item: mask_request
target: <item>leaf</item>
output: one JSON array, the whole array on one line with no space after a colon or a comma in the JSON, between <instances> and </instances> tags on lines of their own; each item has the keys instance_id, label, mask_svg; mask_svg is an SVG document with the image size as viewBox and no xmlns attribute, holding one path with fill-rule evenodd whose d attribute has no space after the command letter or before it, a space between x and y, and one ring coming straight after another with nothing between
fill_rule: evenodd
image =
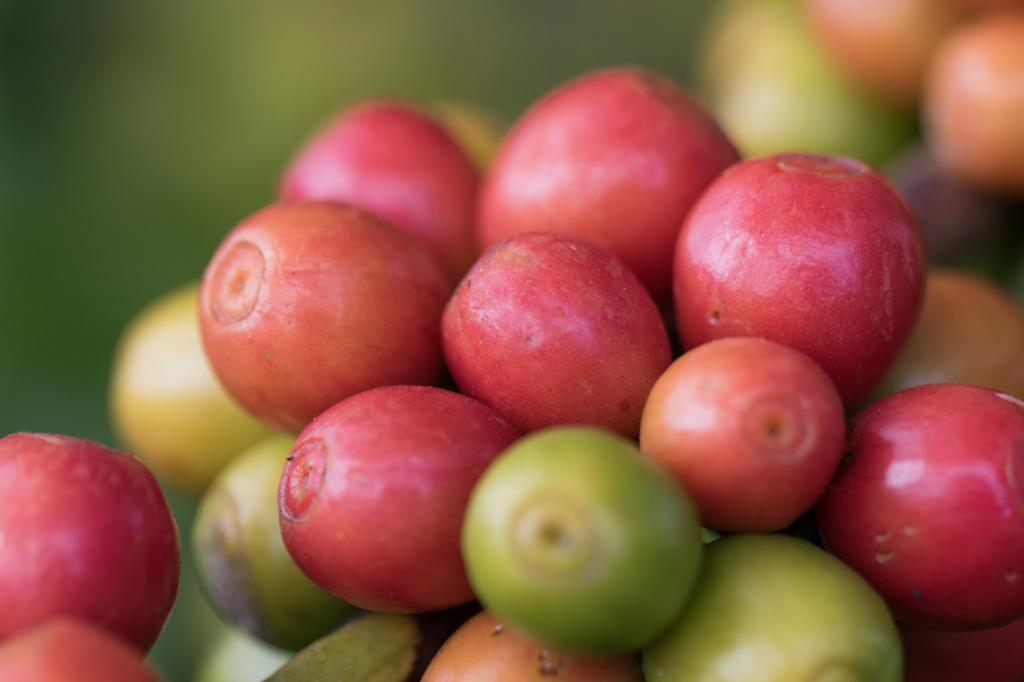
<instances>
[{"instance_id":1,"label":"leaf","mask_svg":"<svg viewBox=\"0 0 1024 682\"><path fill-rule=\"evenodd\" d=\"M411 616L387 614L369 614L347 624L335 632L313 643L298 653L265 682L406 682L412 669L421 637L416 621Z\"/></svg>"}]
</instances>

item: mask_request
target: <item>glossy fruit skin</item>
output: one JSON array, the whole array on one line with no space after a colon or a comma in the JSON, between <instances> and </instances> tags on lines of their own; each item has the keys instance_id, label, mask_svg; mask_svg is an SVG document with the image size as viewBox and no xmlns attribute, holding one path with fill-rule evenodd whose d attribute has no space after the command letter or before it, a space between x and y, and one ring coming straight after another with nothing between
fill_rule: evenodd
<instances>
[{"instance_id":1,"label":"glossy fruit skin","mask_svg":"<svg viewBox=\"0 0 1024 682\"><path fill-rule=\"evenodd\" d=\"M692 504L667 471L640 454L632 442L594 427L558 427L527 436L503 453L474 489L464 525L462 547L470 577L479 600L499 618L543 643L568 652L606 654L635 650L652 639L677 616L696 577L702 552L700 530Z\"/></svg>"},{"instance_id":2,"label":"glossy fruit skin","mask_svg":"<svg viewBox=\"0 0 1024 682\"><path fill-rule=\"evenodd\" d=\"M204 274L200 303L202 340L214 370L230 393L256 417L285 431L298 432L316 415L344 398L373 387L398 383L431 384L440 378L442 366L439 327L441 314L451 288L440 267L421 244L362 210L340 204L301 202L273 205L247 218L226 237Z\"/></svg>"},{"instance_id":3,"label":"glossy fruit skin","mask_svg":"<svg viewBox=\"0 0 1024 682\"><path fill-rule=\"evenodd\" d=\"M803 154L786 154L738 163L716 180L691 211L677 242L675 258L675 311L680 335L686 348L729 336L762 336L810 355L829 374L847 407L855 404L870 391L895 359L911 331L919 309L923 280L922 248L915 220L898 194L880 174L854 159Z\"/></svg>"},{"instance_id":4,"label":"glossy fruit skin","mask_svg":"<svg viewBox=\"0 0 1024 682\"><path fill-rule=\"evenodd\" d=\"M1024 128L1020 124L1024 114L1024 12L993 13L955 31L942 43L931 64L923 105L923 116L927 139L942 165L956 176L990 190L1024 197Z\"/></svg>"},{"instance_id":5,"label":"glossy fruit skin","mask_svg":"<svg viewBox=\"0 0 1024 682\"><path fill-rule=\"evenodd\" d=\"M0 682L159 682L160 678L143 662L141 653L108 632L75 618L57 617L0 644Z\"/></svg>"},{"instance_id":6,"label":"glossy fruit skin","mask_svg":"<svg viewBox=\"0 0 1024 682\"><path fill-rule=\"evenodd\" d=\"M489 249L462 281L445 309L442 324L444 351L448 366L461 391L490 405L524 431L565 423L597 425L631 436L638 432L643 404L654 381L671 362L671 349L658 309L638 280L618 259L593 244L576 237L546 233L520 234Z\"/></svg>"},{"instance_id":7,"label":"glossy fruit skin","mask_svg":"<svg viewBox=\"0 0 1024 682\"><path fill-rule=\"evenodd\" d=\"M65 436L19 433L0 438L0 535L4 540L0 576L0 641L58 615L74 616L104 628L143 651L148 651L158 636L176 597L180 567L180 548L174 518L154 477L136 458L90 441Z\"/></svg>"},{"instance_id":8,"label":"glossy fruit skin","mask_svg":"<svg viewBox=\"0 0 1024 682\"><path fill-rule=\"evenodd\" d=\"M889 393L928 383L958 383L978 385L996 389L1024 400L1024 310L1001 289L989 281L978 276L953 270L934 269L929 271L921 314L908 343L882 383L882 387Z\"/></svg>"},{"instance_id":9,"label":"glossy fruit skin","mask_svg":"<svg viewBox=\"0 0 1024 682\"><path fill-rule=\"evenodd\" d=\"M913 115L865 93L844 75L814 34L801 0L716 0L702 32L703 44L698 55L699 76L712 111L746 158L800 150L810 152L857 157L871 163L881 163L905 146L915 135Z\"/></svg>"},{"instance_id":10,"label":"glossy fruit skin","mask_svg":"<svg viewBox=\"0 0 1024 682\"><path fill-rule=\"evenodd\" d=\"M110 399L113 426L125 448L141 458L161 480L193 495L199 495L227 463L241 451L269 434L267 427L242 410L220 385L203 352L198 323L198 284L190 284L165 295L146 307L126 328L119 343L111 378Z\"/></svg>"},{"instance_id":11,"label":"glossy fruit skin","mask_svg":"<svg viewBox=\"0 0 1024 682\"><path fill-rule=\"evenodd\" d=\"M993 629L969 631L946 631L928 630L905 625L899 626L905 655L906 682L962 682L967 679L973 682L1020 682L1024 674L1024 619Z\"/></svg>"},{"instance_id":12,"label":"glossy fruit skin","mask_svg":"<svg viewBox=\"0 0 1024 682\"><path fill-rule=\"evenodd\" d=\"M903 106L913 106L916 102L930 57L942 38L957 22L961 13L949 3L931 0L804 0L804 7L824 49L834 58L843 71L872 93Z\"/></svg>"},{"instance_id":13,"label":"glossy fruit skin","mask_svg":"<svg viewBox=\"0 0 1024 682\"><path fill-rule=\"evenodd\" d=\"M546 682L554 677L561 682L644 682L638 661L632 655L598 658L577 656L549 649L503 624L491 612L483 611L463 625L445 644L435 657L422 678L422 682L475 682L481 680L492 682Z\"/></svg>"},{"instance_id":14,"label":"glossy fruit skin","mask_svg":"<svg viewBox=\"0 0 1024 682\"><path fill-rule=\"evenodd\" d=\"M197 570L205 595L227 621L270 644L284 649L297 650L328 633L354 613L354 608L332 597L311 582L297 567L283 544L278 516L277 495L282 472L293 445L293 438L275 435L242 453L216 480L201 501L192 530L193 550Z\"/></svg>"},{"instance_id":15,"label":"glossy fruit skin","mask_svg":"<svg viewBox=\"0 0 1024 682\"><path fill-rule=\"evenodd\" d=\"M436 611L470 601L473 597L459 549L462 520L470 491L491 460L518 437L517 431L485 405L459 394L430 387L394 386L367 391L341 402L319 416L299 436L280 481L279 502L281 529L286 547L304 573L325 590L359 607L386 612Z\"/></svg>"},{"instance_id":16,"label":"glossy fruit skin","mask_svg":"<svg viewBox=\"0 0 1024 682\"><path fill-rule=\"evenodd\" d=\"M641 450L667 468L693 500L703 525L726 532L777 531L789 525L814 505L829 483L844 449L845 418L840 397L825 372L806 355L770 341L754 338L732 338L713 341L693 349L675 361L657 381L645 405L640 436Z\"/></svg>"},{"instance_id":17,"label":"glossy fruit skin","mask_svg":"<svg viewBox=\"0 0 1024 682\"><path fill-rule=\"evenodd\" d=\"M873 682L902 682L902 661L898 631L882 599L855 573L832 556L805 541L782 535L733 535L709 544L700 577L681 616L657 641L642 651L645 679L649 682Z\"/></svg>"},{"instance_id":18,"label":"glossy fruit skin","mask_svg":"<svg viewBox=\"0 0 1024 682\"><path fill-rule=\"evenodd\" d=\"M473 163L442 125L425 112L400 102L368 101L351 107L332 120L303 147L284 173L279 198L288 201L306 200L342 202L364 208L423 241L456 283L476 258L477 252L473 229L478 173Z\"/></svg>"},{"instance_id":19,"label":"glossy fruit skin","mask_svg":"<svg viewBox=\"0 0 1024 682\"><path fill-rule=\"evenodd\" d=\"M857 418L852 428L850 457L817 507L818 526L829 550L864 576L885 599L899 621L940 629L977 629L997 626L1024 615L1024 402L989 389L951 383L910 388L872 405Z\"/></svg>"},{"instance_id":20,"label":"glossy fruit skin","mask_svg":"<svg viewBox=\"0 0 1024 682\"><path fill-rule=\"evenodd\" d=\"M479 240L484 247L526 231L555 231L587 238L616 255L634 272L658 301L669 299L671 287L671 249L683 217L709 182L739 157L734 147L702 107L671 80L641 69L619 68L590 73L560 86L528 110L504 139L481 189L478 223Z\"/></svg>"}]
</instances>

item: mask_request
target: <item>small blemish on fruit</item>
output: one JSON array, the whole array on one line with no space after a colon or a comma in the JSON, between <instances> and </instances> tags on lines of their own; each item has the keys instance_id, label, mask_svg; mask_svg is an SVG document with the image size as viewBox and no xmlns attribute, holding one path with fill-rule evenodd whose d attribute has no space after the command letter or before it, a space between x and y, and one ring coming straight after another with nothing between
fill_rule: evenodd
<instances>
[{"instance_id":1,"label":"small blemish on fruit","mask_svg":"<svg viewBox=\"0 0 1024 682\"><path fill-rule=\"evenodd\" d=\"M1019 580L1019 574L1015 571L1005 571L1004 574L1004 578L1007 583L1012 584Z\"/></svg>"},{"instance_id":2,"label":"small blemish on fruit","mask_svg":"<svg viewBox=\"0 0 1024 682\"><path fill-rule=\"evenodd\" d=\"M325 444L321 438L311 438L296 444L288 459L284 474L285 480L282 498L282 512L286 520L293 523L300 522L307 517L316 504L324 480L327 461Z\"/></svg>"},{"instance_id":3,"label":"small blemish on fruit","mask_svg":"<svg viewBox=\"0 0 1024 682\"><path fill-rule=\"evenodd\" d=\"M912 537L916 534L917 530L915 526L908 524L903 527L903 534L907 537Z\"/></svg>"},{"instance_id":4,"label":"small blemish on fruit","mask_svg":"<svg viewBox=\"0 0 1024 682\"><path fill-rule=\"evenodd\" d=\"M879 552L875 554L875 558L878 563L883 565L891 561L894 557L894 552L890 551L884 552Z\"/></svg>"},{"instance_id":5,"label":"small blemish on fruit","mask_svg":"<svg viewBox=\"0 0 1024 682\"><path fill-rule=\"evenodd\" d=\"M502 624L498 624L494 626L492 631L491 636L497 636L502 634L504 630L504 626Z\"/></svg>"},{"instance_id":6,"label":"small blemish on fruit","mask_svg":"<svg viewBox=\"0 0 1024 682\"><path fill-rule=\"evenodd\" d=\"M883 531L875 534L875 542L880 544L886 542L890 538L892 533L891 529L887 529Z\"/></svg>"},{"instance_id":7,"label":"small blemish on fruit","mask_svg":"<svg viewBox=\"0 0 1024 682\"><path fill-rule=\"evenodd\" d=\"M866 172L870 169L866 164L851 158L803 153L780 154L776 158L776 164L779 169L788 172L804 172L826 177L839 179L856 176Z\"/></svg>"},{"instance_id":8,"label":"small blemish on fruit","mask_svg":"<svg viewBox=\"0 0 1024 682\"><path fill-rule=\"evenodd\" d=\"M708 319L710 325L716 325L720 324L721 320L721 316L720 311L715 310L710 313Z\"/></svg>"},{"instance_id":9,"label":"small blemish on fruit","mask_svg":"<svg viewBox=\"0 0 1024 682\"><path fill-rule=\"evenodd\" d=\"M541 675L548 676L556 676L560 674L561 661L557 655L547 649L542 649L538 655L538 671Z\"/></svg>"},{"instance_id":10,"label":"small blemish on fruit","mask_svg":"<svg viewBox=\"0 0 1024 682\"><path fill-rule=\"evenodd\" d=\"M912 595L914 599L919 600L923 598L923 593L919 590L914 590L912 591Z\"/></svg>"}]
</instances>

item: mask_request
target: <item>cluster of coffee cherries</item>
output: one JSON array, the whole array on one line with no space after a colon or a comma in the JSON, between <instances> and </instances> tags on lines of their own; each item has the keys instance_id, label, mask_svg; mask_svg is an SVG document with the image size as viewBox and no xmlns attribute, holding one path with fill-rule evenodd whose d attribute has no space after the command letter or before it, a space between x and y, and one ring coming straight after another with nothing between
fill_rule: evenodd
<instances>
[{"instance_id":1,"label":"cluster of coffee cherries","mask_svg":"<svg viewBox=\"0 0 1024 682\"><path fill-rule=\"evenodd\" d=\"M1024 313L995 287L948 271L933 286L976 294L946 297L970 312L921 315L927 273L918 222L898 189L876 169L856 159L795 152L743 159L711 115L670 79L636 67L587 73L553 90L521 116L488 162L482 120L387 100L353 104L308 141L284 171L277 201L246 218L223 239L200 282L156 302L128 329L118 353L111 392L114 422L133 456L65 435L17 434L0 439L0 680L153 681L140 656L154 643L174 602L180 568L179 532L154 475L203 497L190 535L205 594L227 622L276 647L293 652L269 680L482 680L814 682L1014 682L1024 670Z\"/></svg>"}]
</instances>

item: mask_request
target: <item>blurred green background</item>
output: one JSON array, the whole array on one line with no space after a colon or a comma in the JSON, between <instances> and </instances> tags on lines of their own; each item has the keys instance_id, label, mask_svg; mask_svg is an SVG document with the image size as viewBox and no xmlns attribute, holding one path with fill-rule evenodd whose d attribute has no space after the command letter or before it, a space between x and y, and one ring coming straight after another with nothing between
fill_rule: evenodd
<instances>
[{"instance_id":1,"label":"blurred green background","mask_svg":"<svg viewBox=\"0 0 1024 682\"><path fill-rule=\"evenodd\" d=\"M421 100L462 99L482 103L511 118L553 85L593 68L622 63L642 64L688 81L703 2L676 0L633 2L582 0L521 0L513 2L470 0L315 0L296 2L261 0L0 0L0 434L23 430L59 432L114 443L107 416L107 384L114 347L123 325L147 302L186 281L198 278L219 240L240 218L270 202L281 167L313 128L350 99L385 94ZM211 614L203 612L192 576L186 573L181 600L152 657L170 680L189 680L196 656L213 629ZM177 496L174 502L183 535L191 522L191 503Z\"/></svg>"}]
</instances>

